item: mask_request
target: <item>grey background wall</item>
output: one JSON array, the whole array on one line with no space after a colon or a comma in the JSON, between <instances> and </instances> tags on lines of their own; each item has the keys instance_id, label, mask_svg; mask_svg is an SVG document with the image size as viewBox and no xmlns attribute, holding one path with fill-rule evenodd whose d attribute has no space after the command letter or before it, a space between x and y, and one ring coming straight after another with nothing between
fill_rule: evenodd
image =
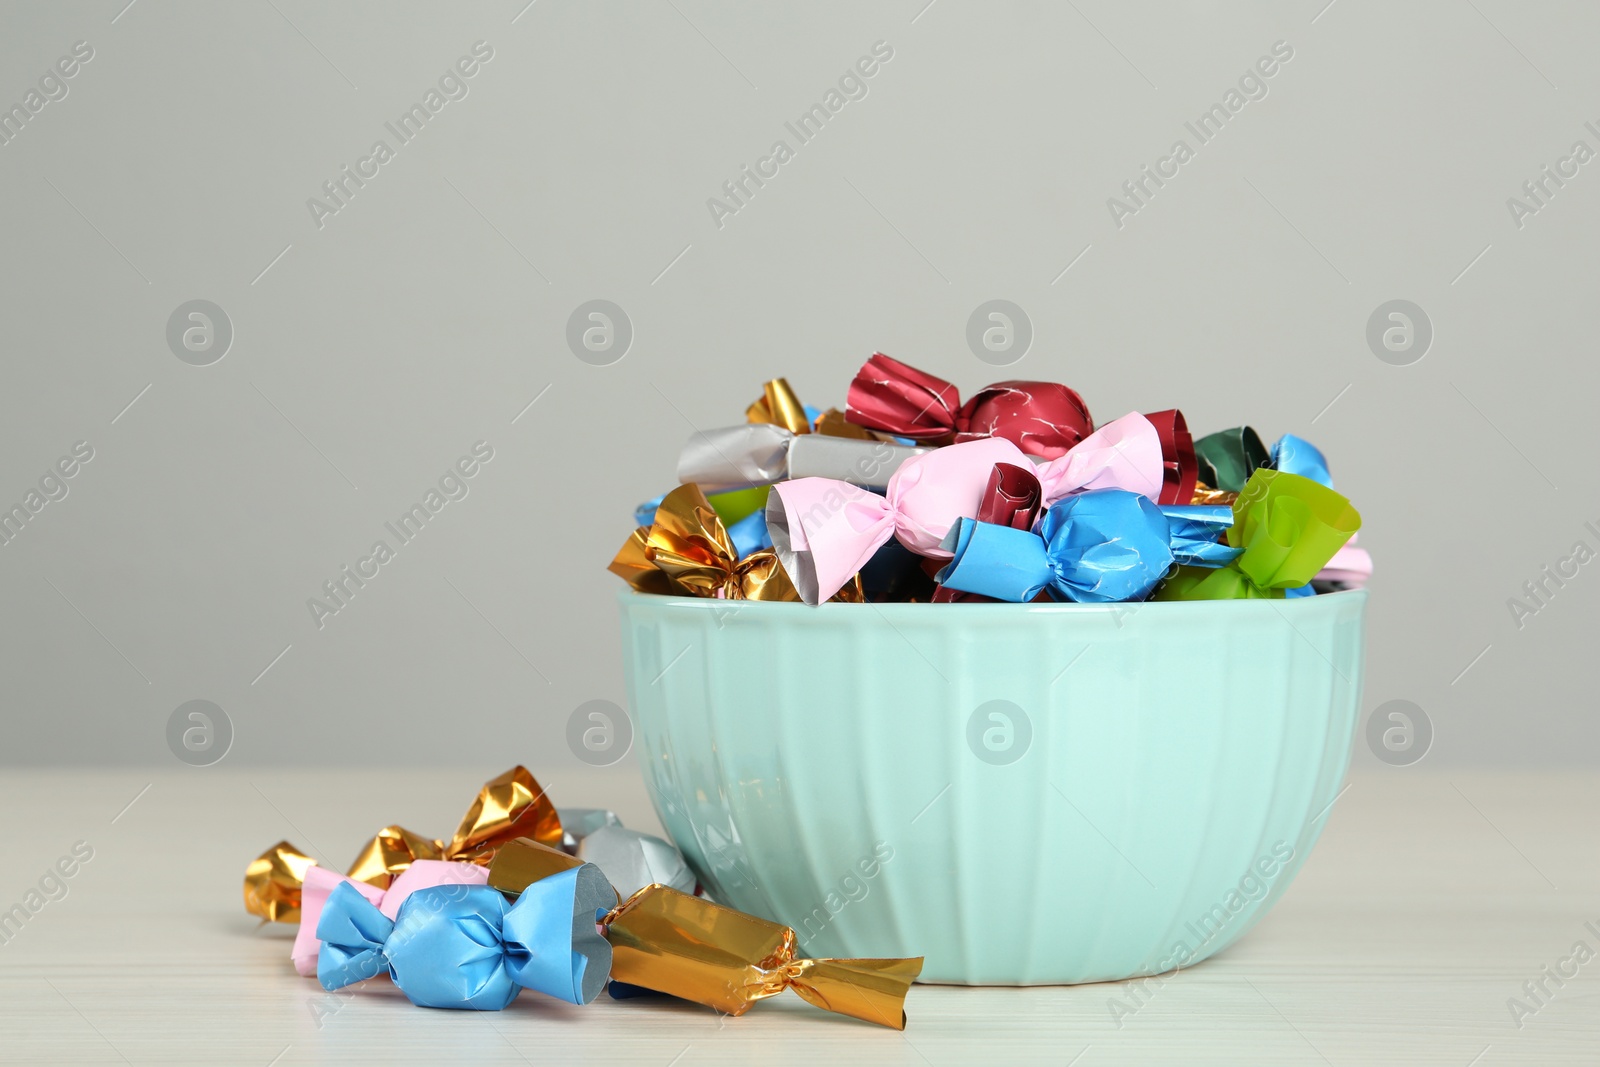
<instances>
[{"instance_id":1,"label":"grey background wall","mask_svg":"<svg viewBox=\"0 0 1600 1067\"><path fill-rule=\"evenodd\" d=\"M1078 387L1100 419L1180 404L1199 433L1242 423L1316 440L1367 520L1360 540L1376 557L1366 709L1405 698L1433 720L1433 763L1594 763L1600 734L1591 684L1600 565L1582 565L1537 611L1515 619L1507 601L1583 542L1597 549L1593 252L1600 225L1600 164L1561 164L1579 140L1600 151L1600 81L1592 61L1600 11L1583 4L1303 2L742 4L713 2L396 4L102 2L4 5L0 104L18 103L81 40L94 51L0 150L4 348L0 417L0 502L10 508L82 440L94 454L1 550L3 763L171 763L166 724L179 704L204 698L227 711L235 764L482 762L482 753L566 761L566 718L590 698L624 702L610 557L629 530L632 504L671 486L673 456L692 428L736 422L764 379L784 374L812 404L839 403L852 371L877 348L973 389L999 377L1055 378ZM306 601L361 556L479 440L494 450L467 487L320 629ZM998 370L969 352L965 325L977 305L998 297L1024 308L1035 336L1022 361ZM591 366L568 348L568 317L595 298L624 308L634 336L621 361ZM1392 366L1368 347L1368 317L1394 298L1420 305L1435 335L1423 359ZM223 359L192 366L168 344L168 318L197 298L221 307L233 332ZM787 128L879 42L893 54L805 145ZM1293 52L1207 144L1186 129L1278 43ZM736 214L716 220L707 200L783 139L795 153ZM407 144L387 130L479 42L483 60ZM1135 213L1116 219L1107 201L1184 139L1195 152ZM1515 219L1506 202L1547 165L1578 171L1536 211ZM306 206L347 165L377 170L331 215ZM361 165L381 138L394 158Z\"/></svg>"}]
</instances>

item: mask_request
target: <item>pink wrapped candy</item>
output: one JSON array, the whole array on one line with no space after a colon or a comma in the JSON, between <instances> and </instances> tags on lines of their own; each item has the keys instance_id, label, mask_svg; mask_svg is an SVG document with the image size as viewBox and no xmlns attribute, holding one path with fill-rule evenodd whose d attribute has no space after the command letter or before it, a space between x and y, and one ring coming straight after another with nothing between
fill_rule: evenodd
<instances>
[{"instance_id":1,"label":"pink wrapped candy","mask_svg":"<svg viewBox=\"0 0 1600 1067\"><path fill-rule=\"evenodd\" d=\"M1338 582L1349 588L1360 588L1365 586L1373 571L1373 563L1369 553L1355 544L1357 535L1352 535L1349 542L1339 549L1325 567L1315 576L1316 580Z\"/></svg>"},{"instance_id":2,"label":"pink wrapped candy","mask_svg":"<svg viewBox=\"0 0 1600 1067\"><path fill-rule=\"evenodd\" d=\"M1027 465L1029 458L1010 440L996 437L953 444L907 460L890 479L885 496L833 479L803 478L777 483L768 499L766 520L779 559L806 604L818 604L834 595L892 536L913 552L932 558L950 558L939 545L960 518L975 518L995 464ZM1046 507L1069 495L1094 489L1120 488L1156 499L1163 485L1164 469L1159 434L1149 420L1136 412L1107 424L1063 455L1036 467Z\"/></svg>"},{"instance_id":3,"label":"pink wrapped candy","mask_svg":"<svg viewBox=\"0 0 1600 1067\"><path fill-rule=\"evenodd\" d=\"M486 885L488 876L487 868L475 864L457 861L415 860L396 877L386 891L315 865L307 869L302 889L301 921L291 952L291 957L296 970L301 976L315 977L321 942L314 935L324 905L334 888L341 883L348 883L390 920L395 919L404 900L417 890L439 885Z\"/></svg>"}]
</instances>

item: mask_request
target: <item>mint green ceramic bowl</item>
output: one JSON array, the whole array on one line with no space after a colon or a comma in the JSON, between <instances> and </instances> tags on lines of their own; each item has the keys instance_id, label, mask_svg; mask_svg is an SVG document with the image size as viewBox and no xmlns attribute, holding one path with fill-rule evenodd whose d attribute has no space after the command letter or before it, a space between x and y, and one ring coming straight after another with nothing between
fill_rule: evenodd
<instances>
[{"instance_id":1,"label":"mint green ceramic bowl","mask_svg":"<svg viewBox=\"0 0 1600 1067\"><path fill-rule=\"evenodd\" d=\"M1118 980L1194 964L1234 942L1280 898L1318 837L1347 768L1362 686L1365 591L1298 599L1101 606L978 604L797 605L651 596L621 594L627 683L645 779L661 821L715 900L795 927L808 956L926 958L923 981L970 984L1044 984Z\"/></svg>"}]
</instances>

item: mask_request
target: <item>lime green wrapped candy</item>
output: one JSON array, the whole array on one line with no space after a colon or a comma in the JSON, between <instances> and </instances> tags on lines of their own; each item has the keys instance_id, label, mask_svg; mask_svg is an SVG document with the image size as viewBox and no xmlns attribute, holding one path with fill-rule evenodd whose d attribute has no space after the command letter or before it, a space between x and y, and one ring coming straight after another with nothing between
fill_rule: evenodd
<instances>
[{"instance_id":1,"label":"lime green wrapped candy","mask_svg":"<svg viewBox=\"0 0 1600 1067\"><path fill-rule=\"evenodd\" d=\"M1228 543L1244 550L1238 558L1222 568L1179 567L1175 575L1167 579L1150 599L1163 601L1192 600L1283 598L1285 590L1307 584L1360 527L1361 517L1344 496L1305 477L1267 469L1256 469L1233 506L1235 523L1227 532Z\"/></svg>"}]
</instances>

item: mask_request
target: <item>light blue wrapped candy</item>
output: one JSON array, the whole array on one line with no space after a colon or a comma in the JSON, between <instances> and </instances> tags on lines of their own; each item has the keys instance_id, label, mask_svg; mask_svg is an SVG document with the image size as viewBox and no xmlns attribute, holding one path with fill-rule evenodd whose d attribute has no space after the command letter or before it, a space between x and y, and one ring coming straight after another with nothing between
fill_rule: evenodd
<instances>
[{"instance_id":1,"label":"light blue wrapped candy","mask_svg":"<svg viewBox=\"0 0 1600 1067\"><path fill-rule=\"evenodd\" d=\"M410 894L392 922L348 883L340 883L329 896L316 927L319 940L318 980L330 991L388 972L398 988L417 1006L455 1009L502 1010L526 987L573 1004L587 1004L597 996L609 977L612 956L610 943L596 931L596 920L616 904L615 892L597 867L584 864L532 883L511 905L497 888L474 885L433 886Z\"/></svg>"},{"instance_id":2,"label":"light blue wrapped candy","mask_svg":"<svg viewBox=\"0 0 1600 1067\"><path fill-rule=\"evenodd\" d=\"M1213 568L1223 566L1239 556L1244 550L1224 543L1222 539L1234 521L1232 507L1225 505L1166 505L1158 507L1169 525L1169 543L1174 560L1177 564Z\"/></svg>"},{"instance_id":3,"label":"light blue wrapped candy","mask_svg":"<svg viewBox=\"0 0 1600 1067\"><path fill-rule=\"evenodd\" d=\"M661 494L636 506L633 518L636 526L650 526L653 522L657 510L664 499L665 494Z\"/></svg>"},{"instance_id":4,"label":"light blue wrapped candy","mask_svg":"<svg viewBox=\"0 0 1600 1067\"><path fill-rule=\"evenodd\" d=\"M726 527L729 536L738 555L741 559L758 550L772 548L773 544L766 522L765 508L763 508Z\"/></svg>"},{"instance_id":5,"label":"light blue wrapped candy","mask_svg":"<svg viewBox=\"0 0 1600 1067\"><path fill-rule=\"evenodd\" d=\"M1281 472L1301 475L1329 488L1333 488L1333 483L1325 457L1316 447L1296 435L1285 434L1276 441L1271 450L1269 466Z\"/></svg>"},{"instance_id":6,"label":"light blue wrapped candy","mask_svg":"<svg viewBox=\"0 0 1600 1067\"><path fill-rule=\"evenodd\" d=\"M1167 518L1147 497L1120 489L1104 489L1073 495L1051 507L1032 532L961 518L941 545L954 556L936 577L940 585L1005 601L1028 602L1047 590L1054 599L1088 603L1104 603L1144 599L1174 563Z\"/></svg>"},{"instance_id":7,"label":"light blue wrapped candy","mask_svg":"<svg viewBox=\"0 0 1600 1067\"><path fill-rule=\"evenodd\" d=\"M757 508L753 513L725 527L737 554L741 559L757 550L771 548L773 544L767 527L764 508ZM634 521L637 526L650 526L654 521L657 509L666 495L661 494L638 505L634 514Z\"/></svg>"}]
</instances>

